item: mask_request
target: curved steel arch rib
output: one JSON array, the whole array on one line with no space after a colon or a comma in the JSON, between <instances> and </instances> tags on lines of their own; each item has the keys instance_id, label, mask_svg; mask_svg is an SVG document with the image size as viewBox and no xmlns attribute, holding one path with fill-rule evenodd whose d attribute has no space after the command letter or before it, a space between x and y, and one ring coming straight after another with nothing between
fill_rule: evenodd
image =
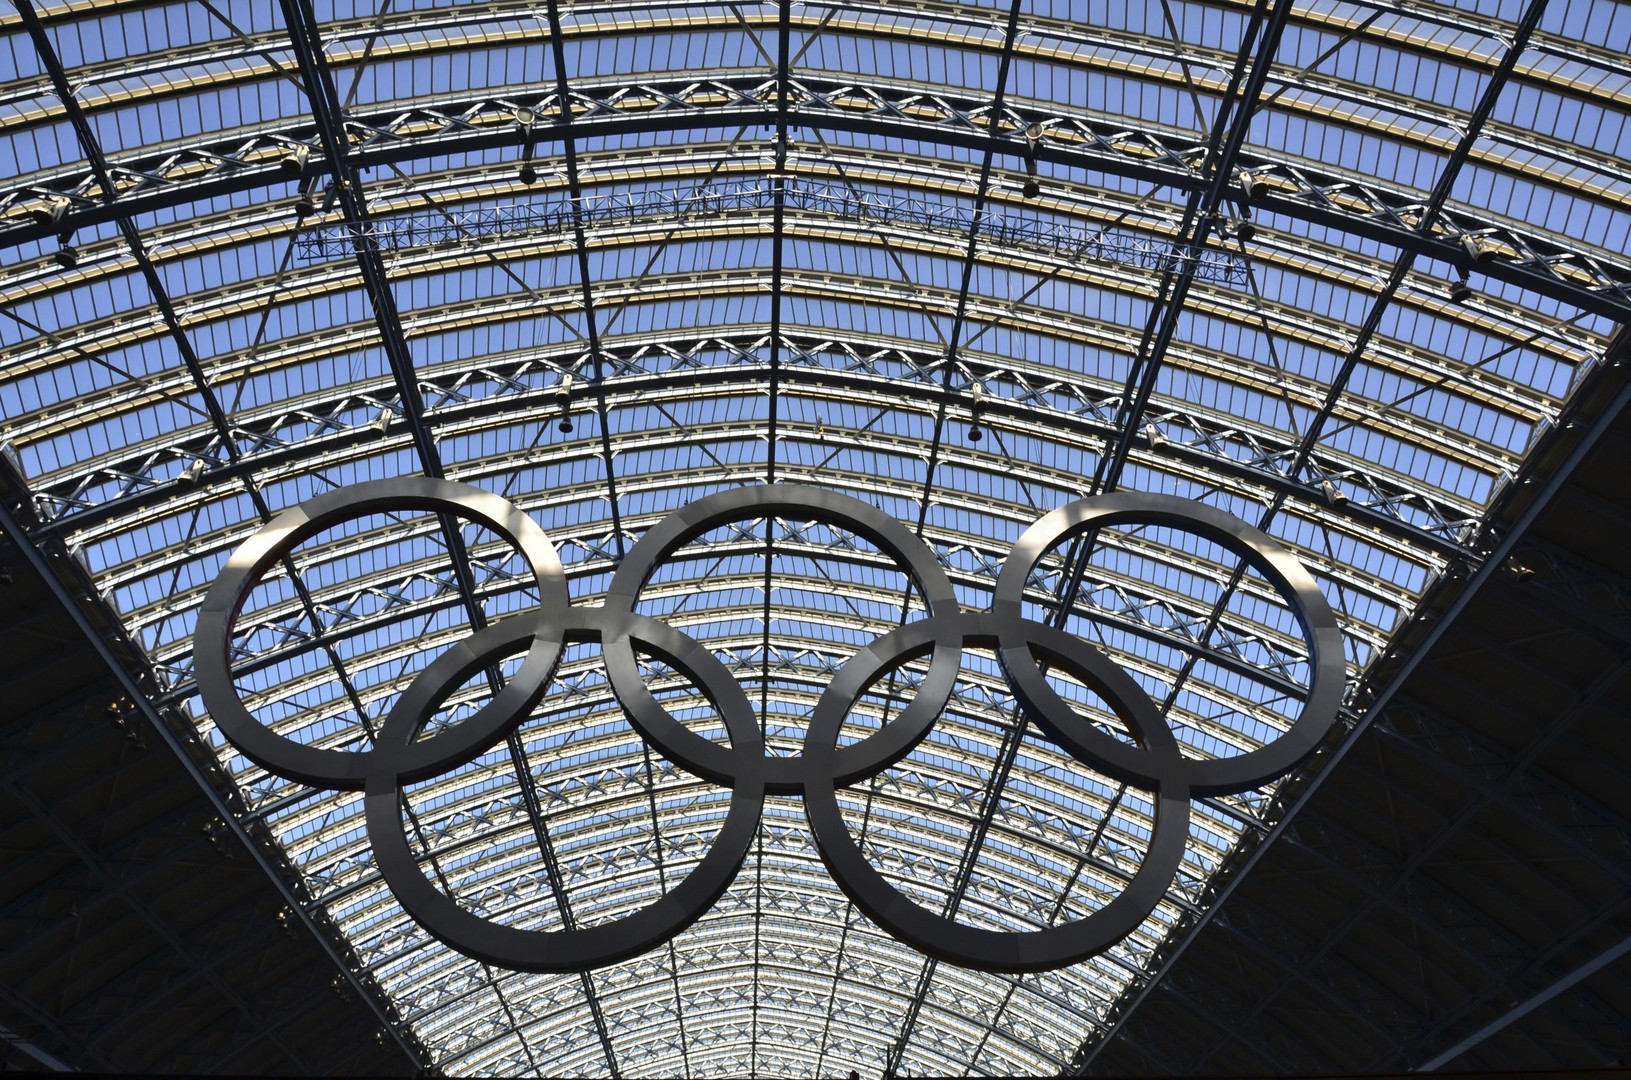
<instances>
[{"instance_id":1,"label":"curved steel arch rib","mask_svg":"<svg viewBox=\"0 0 1631 1080\"><path fill-rule=\"evenodd\" d=\"M1631 264L1527 230L1453 206L1443 213L1430 237L1411 226L1423 193L1392 190L1354 174L1323 169L1318 163L1244 148L1240 158L1240 180L1230 183L1234 201L1340 231L1452 265L1468 262L1466 240L1476 237L1482 247L1477 269L1491 277L1621 322L1631 318ZM367 170L426 157L635 134L774 124L777 112L765 104L762 76L575 86L570 121L519 128L514 120L517 99L542 117L558 111L557 96L541 87L528 97L447 99L430 103L405 102L374 115L348 113L345 125L360 138L347 152L346 167ZM1030 155L1058 166L1133 179L1185 192L1204 188L1210 181L1192 162L1193 137L1013 104L1002 135L989 134L966 119L986 106L984 99L961 100L941 87L795 80L800 104L793 114L801 124L832 131L935 142L1020 160L1028 153L1022 132L1029 124L1044 124L1050 134ZM116 199L107 202L95 178L78 172L43 175L0 201L30 211L0 232L0 247L38 241L64 229L79 229L192 201L326 176L328 169L312 127L246 132L214 146L195 146L148 156L110 156L110 172L121 179ZM315 149L292 175L282 163L296 145ZM67 214L57 221L49 216L52 199L67 199Z\"/></svg>"}]
</instances>

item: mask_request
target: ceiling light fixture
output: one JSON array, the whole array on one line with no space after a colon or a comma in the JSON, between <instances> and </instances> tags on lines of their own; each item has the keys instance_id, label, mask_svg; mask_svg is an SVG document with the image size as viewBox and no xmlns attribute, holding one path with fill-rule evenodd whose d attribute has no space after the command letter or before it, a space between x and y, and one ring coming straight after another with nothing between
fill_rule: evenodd
<instances>
[{"instance_id":1,"label":"ceiling light fixture","mask_svg":"<svg viewBox=\"0 0 1631 1080\"><path fill-rule=\"evenodd\" d=\"M312 151L311 146L304 144L296 144L281 158L281 169L288 174L298 176L303 174L309 162Z\"/></svg>"},{"instance_id":2,"label":"ceiling light fixture","mask_svg":"<svg viewBox=\"0 0 1631 1080\"><path fill-rule=\"evenodd\" d=\"M1022 195L1028 199L1038 198L1040 192L1040 186L1037 176L1037 156L1039 145L1044 133L1043 125L1039 122L1033 122L1024 129L1026 144L1024 163L1026 178L1021 187Z\"/></svg>"},{"instance_id":3,"label":"ceiling light fixture","mask_svg":"<svg viewBox=\"0 0 1631 1080\"><path fill-rule=\"evenodd\" d=\"M568 372L563 374L553 393L559 413L558 429L563 433L571 433L575 426L571 414L571 393L574 380L572 374Z\"/></svg>"},{"instance_id":4,"label":"ceiling light fixture","mask_svg":"<svg viewBox=\"0 0 1631 1080\"><path fill-rule=\"evenodd\" d=\"M34 208L29 212L38 224L60 230L64 228L71 205L69 200L60 196L51 198L44 206Z\"/></svg>"}]
</instances>

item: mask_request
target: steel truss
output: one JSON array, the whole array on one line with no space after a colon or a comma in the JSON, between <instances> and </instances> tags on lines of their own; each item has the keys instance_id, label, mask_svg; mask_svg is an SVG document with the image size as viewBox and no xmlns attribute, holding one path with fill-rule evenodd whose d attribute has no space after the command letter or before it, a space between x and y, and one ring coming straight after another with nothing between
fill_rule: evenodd
<instances>
[{"instance_id":1,"label":"steel truss","mask_svg":"<svg viewBox=\"0 0 1631 1080\"><path fill-rule=\"evenodd\" d=\"M295 399L282 411L257 410L239 417L228 432L244 463L234 462L219 434L150 440L150 447L85 463L93 468L36 485L42 512L57 527L91 531L128 505L135 510L174 495L176 478L196 461L208 465L210 481L259 465L272 468L294 448L315 437L338 451L376 434L382 409L393 427L402 408L395 386L381 382L355 387L339 399ZM1316 494L1330 480L1349 497L1340 510L1404 532L1432 551L1452 550L1476 518L1476 508L1398 474L1391 475L1358 457L1316 450L1292 484L1287 474L1297 445L1284 431L1202 408L1166 401L1133 435L1141 449L1179 456L1266 486ZM580 345L569 343L507 362L490 363L474 374L455 365L444 378L431 371L422 378L438 430L456 430L461 420L488 417L521 404L543 412L558 405L554 397L562 371L586 378L593 369ZM823 339L801 335L785 338L787 378L872 396L897 385L908 394L930 399L944 358L900 342L857 335ZM961 381L982 386L991 416L1019 418L1038 408L1060 411L1061 422L1098 436L1119 432L1120 386L1071 379L1066 373L969 352L957 364ZM662 388L727 386L734 373L714 361L687 371L694 358L719 349L739 358L734 378L763 368L764 337L753 333L733 338L714 336L692 344L607 341L601 350L614 371L606 388L624 400ZM1467 467L1485 471L1506 452L1423 431L1420 440ZM1407 417L1387 417L1386 403L1343 402L1347 422L1370 417L1397 424ZM1228 373L1228 359L1183 349L1188 365ZM348 340L312 341L302 359L347 348ZM967 415L968 394L941 389L939 399ZM1537 403L1515 397L1507 408L1543 419ZM163 383L135 389L142 400L165 391ZM14 437L32 433L35 423L15 424ZM1296 396L1316 402L1311 386ZM434 324L418 324L416 333L429 332Z\"/></svg>"},{"instance_id":2,"label":"steel truss","mask_svg":"<svg viewBox=\"0 0 1631 1080\"><path fill-rule=\"evenodd\" d=\"M1225 192L1237 204L1326 227L1452 266L1469 264L1468 241L1480 247L1477 269L1488 277L1621 322L1631 317L1631 265L1463 209L1445 208L1426 235L1416 228L1423 202L1420 193L1386 189L1353 175L1328 172L1306 162L1265 157L1242 148ZM360 171L404 164L428 155L459 155L476 151L728 126L775 126L775 84L755 75L738 80L715 79L573 87L567 101L549 89L502 98L454 99L347 117L345 162ZM1035 123L1049 133L1034 153L1037 160L1064 169L1126 177L1188 194L1211 183L1197 146L1164 133L1011 103L987 125L988 101L955 97L936 87L873 86L793 78L789 86L798 122L827 130L940 143L1014 160L1026 155L1022 132ZM235 135L230 141L110 162L112 202L96 176L70 171L31 179L29 187L0 196L0 214L16 206L29 214L0 232L0 247L36 242L59 232L91 229L117 215L136 217L172 205L288 183L283 160L300 145L314 152L299 172L301 181L320 182L332 167L317 130L299 129ZM513 120L518 107L561 121L522 129ZM70 205L66 217L51 219L61 199Z\"/></svg>"},{"instance_id":3,"label":"steel truss","mask_svg":"<svg viewBox=\"0 0 1631 1080\"><path fill-rule=\"evenodd\" d=\"M194 461L221 462L223 441L215 433L158 444L135 459L93 464L91 473L39 486L33 494L50 534L94 542L115 522L123 524L206 497L215 485L230 484L248 475L274 476L284 469L305 467L315 451L332 464L375 451L380 443L379 412L398 405L393 388L387 384L327 401L315 399L238 423L232 432L233 444L249 448L240 461L217 464L197 483L179 476ZM1147 458L1196 475L1222 475L1312 506L1326 501L1319 484L1334 476L1356 495L1336 511L1381 547L1444 558L1460 553L1475 509L1450 503L1402 478L1361 472L1357 460L1311 458L1303 483L1292 482L1280 465L1293 448L1282 432L1227 422L1226 417L1166 407L1154 420L1161 426L1140 438ZM882 388L924 409L963 403L934 384L940 359L883 342L795 339L787 341L789 391L849 395L862 402L875 400ZM686 348L631 349L619 355L614 403L735 391L757 376L763 339L755 335L741 341L711 337ZM992 391L984 407L990 418L1020 424L1040 407L1056 409L1053 421L1089 445L1119 430L1108 414L1120 397L1114 388L1077 383L1044 371L964 357L959 367ZM553 362L548 356L488 367L479 374L480 392L462 370L445 381L429 375L421 383L431 398L437 431L445 434L517 414L516 409L552 410L559 369L581 367L581 353L572 348ZM803 425L783 434L818 446L830 436ZM690 365L689 359L710 352L738 358L738 365Z\"/></svg>"},{"instance_id":4,"label":"steel truss","mask_svg":"<svg viewBox=\"0 0 1631 1080\"><path fill-rule=\"evenodd\" d=\"M685 189L583 196L578 203L566 198L453 212L422 211L374 221L364 232L341 225L317 225L300 230L296 239L296 252L307 261L347 256L360 246L381 252L475 240L567 232L581 223L595 226L644 225L654 220L687 222L773 208L778 189L787 208L886 228L911 227L967 233L970 229L997 246L1033 246L1059 257L1094 260L1161 272L1177 270L1193 260L1198 278L1242 287L1249 282L1245 257L1229 251L1180 252L1152 238L1060 221L1049 222L1021 216L982 215L977 221L966 209L920 198L891 197L880 193L858 193L852 186L789 179L779 187L765 181L749 180Z\"/></svg>"},{"instance_id":5,"label":"steel truss","mask_svg":"<svg viewBox=\"0 0 1631 1080\"><path fill-rule=\"evenodd\" d=\"M18 358L33 364L145 335L174 343L184 366L139 388L117 387L94 406L109 411L192 391L209 414L193 430L125 445L36 482L16 530L42 549L106 541L135 526L163 524L240 491L267 517L266 483L407 448L430 476L446 471L437 441L555 415L569 374L594 398L594 431L560 447L563 459L600 461L603 473L580 486L606 493L608 514L554 535L583 579L611 568L651 515L624 511L624 498L684 489L692 478L619 469L613 420L634 410L751 397L769 386L770 419L696 422L648 444L745 441L767 432L769 453L728 477L738 481L803 476L917 502L920 530L965 589L988 589L1002 546L927 520L945 506L1017 521L1015 505L938 485L951 468L1004 470L1045 492L1072 490L1064 473L953 443L964 419L1015 438L1038 420L1098 462L1100 488L1136 464L1328 524L1415 569L1479 572L1490 543L1480 527L1487 504L1316 442L1326 421L1387 426L1388 402L1354 402L1344 380L1297 387L1319 418L1304 438L1202 406L1150 402L1157 375L1176 366L1248 376L1219 352L1173 342L1188 295L1247 323L1252 305L1191 283L1249 285L1252 260L1291 266L1297 254L1217 246L1226 207L1246 208L1289 236L1320 227L1384 246L1380 260L1343 259L1340 273L1380 280L1396 253L1395 276L1354 345L1350 326L1307 327L1341 357L1388 355L1371 331L1417 257L1468 270L1508 287L1488 312L1595 356L1533 310L1553 301L1607 320L1631 316L1631 262L1470 208L1244 144L1289 6L1258 4L1262 36L1210 59L1236 79L1206 82L1237 110L1204 146L1194 134L1135 126L1004 95L977 97L907 80L835 80L791 71L789 28L817 23L785 2L739 23L777 34L773 75L567 82L563 45L580 31L550 0L546 16L557 79L500 97L450 97L373 110L341 107L329 68L360 51L372 19L318 33L305 0L287 0L288 35L241 35L216 51L288 77L277 56L292 55L312 105L309 119L178 147L102 154L47 43L41 48L90 166L45 170L0 197L0 245L15 249L116 225L127 250L97 245L97 275L133 259L160 310L149 326L89 327ZM839 1052L893 1071L912 1055L958 1073L988 1050L1065 1061L1069 1048L1016 988L1050 1002L1098 1037L1121 1031L1120 983L1010 981L998 1001L904 955L888 970L845 957L858 920L832 897L792 907L840 936L831 958L802 946L777 897L758 891L722 902L723 917L752 920L752 948L721 939L683 960L674 948L635 971L537 985L453 964L401 981L399 965L431 947L410 925L370 929L350 974L371 995L386 983L408 1020L384 1014L405 1048L404 1024L439 1016L443 1028L495 999L503 1011L433 1044L462 1066L536 1070L541 1061L671 1071L713 1068L745 1068L823 1067ZM317 225L290 238L305 255L344 260L340 269L307 267L300 289L363 280L390 375L228 416L211 388L267 359L203 370L188 333L221 296L168 297L138 229L174 207L292 184L323 197ZM567 249L578 279L527 299L582 314L580 339L439 371L415 366L409 342L433 321L397 311L392 283L499 245L522 252ZM434 522L453 568L382 567L347 593L306 588L255 627L280 642L245 665L268 670L320 649L339 672L333 707L363 715L381 691L358 686L338 647L453 602L480 628L483 604L515 586L501 571L479 580L458 529ZM1089 542L1035 583L1057 620L1083 615L1290 694L1283 670L1294 643L1273 632L1089 568ZM1101 829L1085 835L999 805L1020 734L994 685L971 677L955 707L998 735L988 784L929 769L892 776L867 807L923 805L973 815L974 834L1018 838L1107 880L1123 877L1137 842L1107 826L1124 794L1103 795ZM534 785L527 746L509 746L519 798L491 808L467 798L410 818L422 852L436 869L496 835L534 840L566 923L569 877L546 829L609 785L633 803L682 786L679 775L575 775ZM628 136L738 128L773 128L771 180L730 179L638 196L602 188L643 176L634 162L609 171L590 149ZM1127 287L1127 268L1144 271L1160 297L1142 343L1046 312L1003 309L971 286L985 261ZM527 203L505 184L465 201L453 187L440 209L374 211L364 171L498 149L557 154L566 168ZM837 225L862 244L881 226L958 260L960 285L938 289L853 275L837 284L782 265L786 240ZM773 267L752 274L594 280L590 256L612 243L650 243L679 225L773 236ZM657 290L677 297L770 289L771 324L686 339L612 334L608 309ZM856 332L819 336L785 326L784 296L799 290L947 311L953 331L942 349ZM816 155L789 142L792 127L965 149L981 164L936 179L881 165L860 189L842 171L860 156ZM737 675L793 700L833 669L834 654L770 633L767 557L764 633L716 642ZM1124 385L978 351L978 321L1031 326L1057 340L1114 349L1137 360ZM1067 221L1098 176L1129 178L1177 194L1150 232L1102 233ZM196 589L125 614L156 663L150 699L167 710L191 696L190 669L169 621ZM932 417L929 439L896 438L777 410L801 401L841 402ZM1504 483L1523 455L1406 418L1397 432ZM865 437L925 466L920 481L811 466L835 441ZM342 896L363 901L378 881L354 849L305 874L321 912ZM1310 550L1328 580L1403 613L1418 591ZM1100 959L1141 994L1160 973L1162 939L1147 933ZM1166 898L1172 941L1202 922L1215 893L1198 866ZM305 793L255 780L235 813L254 828L299 812ZM927 870L955 911L992 870L975 871L975 844ZM984 34L1003 71L1035 26L1014 4L998 49L993 21L939 10L939 17ZM1491 382L1477 388L1513 416L1544 426L1558 411L1546 394ZM1051 172L1046 214L1018 211L1001 174L1017 165ZM185 562L174 548L113 565L95 586L112 591ZM1274 828L1278 806L1245 798L1212 807L1250 836ZM627 856L659 877L698 840L690 834ZM1018 878L998 885L1044 924L1063 908ZM1348 628L1367 654L1381 654L1392 628L1355 619ZM223 251L256 227L225 213L207 223ZM631 1051L614 1036L678 1022L681 1034ZM609 707L603 689L567 674L574 710ZM459 464L460 478L490 479L515 464L503 454ZM283 344L283 359L342 355L338 339ZM924 866L920 848L872 833L886 859ZM242 525L178 542L217 552L241 539ZM1193 54L1142 39L1138 56L1190 65ZM1579 571L1536 552L1549 578L1589 588ZM899 1032L883 1056L841 1029ZM766 852L809 853L796 835L766 833ZM1354 96L1300 72L1289 87ZM959 1023L974 1010L995 1008L983 1035ZM1458 127L1466 118L1421 106L1421 119ZM1613 631L1624 611L1594 608L1594 626ZM23 273L25 291L47 295L57 280ZM709 612L722 620L758 614L746 603ZM751 568L718 580L745 589L759 577ZM413 14L427 25L454 25L464 16ZM743 557L759 546L752 538L717 553ZM683 1027L691 1008L707 1008L710 1022ZM840 557L842 537L807 553ZM1277 311L1278 333L1296 324L1298 312ZM819 1036L800 1022L826 1013ZM1409 904L1372 889L1373 903ZM1400 372L1424 359L1398 354ZM410 584L436 590L416 603Z\"/></svg>"}]
</instances>

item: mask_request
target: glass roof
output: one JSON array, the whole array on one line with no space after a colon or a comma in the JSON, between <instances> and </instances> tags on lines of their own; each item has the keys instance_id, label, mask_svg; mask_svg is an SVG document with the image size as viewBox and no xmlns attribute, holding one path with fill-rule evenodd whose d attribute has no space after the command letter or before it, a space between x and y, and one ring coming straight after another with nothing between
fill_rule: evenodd
<instances>
[{"instance_id":1,"label":"glass roof","mask_svg":"<svg viewBox=\"0 0 1631 1080\"><path fill-rule=\"evenodd\" d=\"M502 493L534 518L561 552L575 600L595 604L627 548L664 515L710 492L775 480L857 495L920 533L970 608L984 608L1011 544L1042 513L1080 496L1123 488L1193 497L1263 528L1301 556L1338 612L1354 687L1445 571L1479 557L1486 512L1631 309L1631 5L1600 0L1444 4L1318 0L1103 3L591 3L17 2L0 27L0 386L4 448L32 490L36 540L79 558L158 673L160 707L182 709L242 795L245 820L264 823L437 1066L452 1074L1049 1074L1069 1065L1207 905L1212 875L1280 813L1274 788L1196 801L1183 869L1147 923L1109 952L1062 971L1010 977L928 962L859 915L822 866L797 797L770 797L749 861L713 910L663 948L584 976L511 973L449 951L410 921L379 878L363 832L361 795L313 790L269 775L225 744L195 696L191 654L196 610L229 553L278 509L367 478L436 474ZM402 824L427 874L470 909L516 926L589 925L650 902L704 856L730 796L650 751L621 716L593 646L572 646L549 693L511 743L406 793ZM972 925L1021 929L1083 917L1120 892L1144 855L1150 796L1087 770L1022 721L993 655L971 649L947 714L905 761L840 793L841 810L875 866L909 896ZM493 535L423 514L363 516L311 539L251 597L234 646L240 689L260 720L304 742L361 748L414 675L479 623L534 602L514 554ZM1234 755L1272 739L1298 715L1308 653L1284 600L1226 550L1178 529L1107 528L1084 551L1057 549L1031 582L1031 610L1102 646L1162 707L1187 754ZM905 575L871 545L831 523L748 519L687 544L648 585L640 605L706 643L751 693L774 753L795 753L814 701L838 664L922 609ZM676 671L646 656L648 684L699 732L714 721ZM860 733L911 699L916 661L860 705L848 723ZM437 723L453 726L494 692L478 678L450 696ZM1114 727L1103 701L1053 675L1081 710Z\"/></svg>"}]
</instances>

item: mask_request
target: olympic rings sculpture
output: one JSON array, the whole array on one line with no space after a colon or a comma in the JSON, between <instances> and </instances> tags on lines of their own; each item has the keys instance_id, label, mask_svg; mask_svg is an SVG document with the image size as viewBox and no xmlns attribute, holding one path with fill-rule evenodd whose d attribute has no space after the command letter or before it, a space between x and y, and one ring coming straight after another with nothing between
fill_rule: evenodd
<instances>
[{"instance_id":1,"label":"olympic rings sculpture","mask_svg":"<svg viewBox=\"0 0 1631 1080\"><path fill-rule=\"evenodd\" d=\"M1124 492L1082 499L1045 514L1022 535L1000 572L989 611L965 611L930 549L902 524L860 500L825 490L787 485L740 487L696 501L664 518L635 544L617 568L602 608L572 605L561 560L537 523L500 496L461 483L418 477L363 483L323 494L277 515L236 550L205 598L195 635L197 689L220 731L246 757L279 776L318 787L365 792L365 820L378 867L404 909L430 933L457 951L510 969L559 972L591 970L653 949L698 920L727 889L750 850L766 794L802 794L816 845L835 882L871 920L898 939L951 965L1019 973L1067 966L1106 949L1135 929L1154 910L1178 867L1186 844L1191 795L1226 794L1257 787L1287 773L1316 749L1336 717L1345 678L1340 634L1328 603L1297 558L1269 536L1220 510L1172 496ZM401 828L400 786L445 772L485 753L526 720L543 697L567 643L599 642L612 689L635 730L672 763L732 791L727 817L710 850L682 881L652 904L622 918L572 930L529 930L490 922L466 910L426 880ZM966 646L993 648L1025 716L1077 761L1153 795L1156 824L1143 863L1121 894L1086 919L1030 931L994 931L930 912L900 892L868 861L841 816L836 789L873 776L904 758L928 733L950 700ZM294 742L256 721L237 695L228 650L238 613L256 582L299 543L348 518L407 509L449 515L492 529L528 560L538 597L537 611L488 625L429 664L395 703L367 751L326 749ZM1287 732L1258 749L1214 761L1185 758L1156 706L1127 672L1082 638L1022 615L1022 593L1034 567L1048 549L1089 531L1124 524L1168 525L1206 537L1244 559L1291 604L1309 647L1310 682L1303 710ZM725 523L773 516L838 525L865 538L907 571L928 613L879 638L842 665L818 700L799 756L769 757L748 695L706 645L634 608L657 565L683 544ZM698 688L723 720L729 746L697 735L671 716L639 678L636 648L664 660ZM911 703L864 739L839 747L840 728L855 703L886 673L926 654L929 668ZM490 701L461 723L420 740L417 736L444 699L467 678L525 649L523 664ZM1099 694L1138 741L1127 743L1094 726L1051 688L1038 660L1067 672Z\"/></svg>"}]
</instances>

